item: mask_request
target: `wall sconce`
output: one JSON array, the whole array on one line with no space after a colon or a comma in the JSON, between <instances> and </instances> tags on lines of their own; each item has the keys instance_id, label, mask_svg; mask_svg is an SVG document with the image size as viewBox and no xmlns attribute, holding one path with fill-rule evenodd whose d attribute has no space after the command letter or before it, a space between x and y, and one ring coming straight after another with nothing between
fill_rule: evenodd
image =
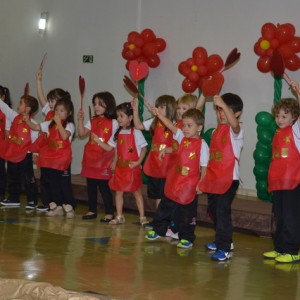
<instances>
[{"instance_id":1,"label":"wall sconce","mask_svg":"<svg viewBox=\"0 0 300 300\"><path fill-rule=\"evenodd\" d=\"M43 35L46 31L47 27L48 16L48 12L43 12L42 11L41 16L39 20L38 29L39 29L39 33Z\"/></svg>"}]
</instances>

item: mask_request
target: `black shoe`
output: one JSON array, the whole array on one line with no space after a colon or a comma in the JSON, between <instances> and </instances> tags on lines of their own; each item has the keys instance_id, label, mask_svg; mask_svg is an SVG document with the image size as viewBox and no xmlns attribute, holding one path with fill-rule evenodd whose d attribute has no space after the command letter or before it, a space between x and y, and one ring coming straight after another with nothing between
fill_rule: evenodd
<instances>
[{"instance_id":1,"label":"black shoe","mask_svg":"<svg viewBox=\"0 0 300 300\"><path fill-rule=\"evenodd\" d=\"M83 221L84 220L88 220L97 218L97 214L95 213L91 214L87 214L82 216Z\"/></svg>"},{"instance_id":2,"label":"black shoe","mask_svg":"<svg viewBox=\"0 0 300 300\"><path fill-rule=\"evenodd\" d=\"M49 206L41 205L37 207L36 210L40 212L46 212L50 210Z\"/></svg>"},{"instance_id":3,"label":"black shoe","mask_svg":"<svg viewBox=\"0 0 300 300\"><path fill-rule=\"evenodd\" d=\"M101 222L107 223L114 219L114 217L110 218L104 217L100 219L100 223Z\"/></svg>"},{"instance_id":4,"label":"black shoe","mask_svg":"<svg viewBox=\"0 0 300 300\"><path fill-rule=\"evenodd\" d=\"M20 206L20 202L18 201L11 200L7 199L4 199L0 204L4 206L14 207L18 207Z\"/></svg>"},{"instance_id":5,"label":"black shoe","mask_svg":"<svg viewBox=\"0 0 300 300\"><path fill-rule=\"evenodd\" d=\"M28 210L35 210L36 208L36 206L34 202L29 202L26 206L25 208Z\"/></svg>"}]
</instances>

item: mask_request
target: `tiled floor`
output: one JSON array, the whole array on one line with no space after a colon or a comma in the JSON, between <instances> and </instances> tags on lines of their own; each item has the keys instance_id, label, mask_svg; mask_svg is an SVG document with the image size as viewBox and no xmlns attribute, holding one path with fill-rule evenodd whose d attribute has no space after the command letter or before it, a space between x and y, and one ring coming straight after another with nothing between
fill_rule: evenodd
<instances>
[{"instance_id":1,"label":"tiled floor","mask_svg":"<svg viewBox=\"0 0 300 300\"><path fill-rule=\"evenodd\" d=\"M262 252L272 249L271 239L238 233L234 234L235 249L233 258L225 263L212 262L204 247L205 243L213 240L214 233L211 228L197 226L197 238L193 249L183 250L176 248L176 243L164 238L152 242L144 239L146 231L137 224L138 216L127 212L125 225L113 226L101 223L97 220L83 221L80 216L87 210L85 206L79 205L75 219L66 219L62 217L51 218L36 212L27 213L24 208L0 208L0 277L46 282L74 291L93 291L106 296L110 299L180 299L300 299L299 280L299 264L276 264L272 261L263 261Z\"/></svg>"}]
</instances>

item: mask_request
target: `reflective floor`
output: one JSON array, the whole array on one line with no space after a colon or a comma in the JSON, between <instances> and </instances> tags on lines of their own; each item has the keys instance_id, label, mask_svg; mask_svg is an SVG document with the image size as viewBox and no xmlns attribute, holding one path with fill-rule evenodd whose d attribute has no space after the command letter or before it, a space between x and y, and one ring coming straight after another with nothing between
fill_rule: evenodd
<instances>
[{"instance_id":1,"label":"reflective floor","mask_svg":"<svg viewBox=\"0 0 300 300\"><path fill-rule=\"evenodd\" d=\"M299 280L299 264L276 264L272 261L264 261L261 253L272 249L272 240L240 233L234 233L235 250L233 258L224 264L211 261L209 253L204 250L204 244L213 240L214 234L212 229L197 225L197 238L193 249L183 250L176 248L176 242L165 239L152 241L143 239L146 231L137 224L138 216L129 212L125 214L126 224L115 226L101 223L97 220L82 221L81 215L86 212L87 207L79 204L76 219L66 219L62 217L47 217L42 213L26 212L24 208L0 208L0 277L46 282L74 291L91 291L108 296L107 299L260 299L300 299Z\"/></svg>"}]
</instances>

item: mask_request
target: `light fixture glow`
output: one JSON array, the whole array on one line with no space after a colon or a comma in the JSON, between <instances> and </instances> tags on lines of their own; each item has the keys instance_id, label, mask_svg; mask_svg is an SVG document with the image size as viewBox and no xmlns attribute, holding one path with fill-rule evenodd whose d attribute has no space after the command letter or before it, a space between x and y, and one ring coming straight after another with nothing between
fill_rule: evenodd
<instances>
[{"instance_id":1,"label":"light fixture glow","mask_svg":"<svg viewBox=\"0 0 300 300\"><path fill-rule=\"evenodd\" d=\"M47 28L48 12L42 12L41 15L39 22L38 27L40 33L44 33L45 32Z\"/></svg>"}]
</instances>

